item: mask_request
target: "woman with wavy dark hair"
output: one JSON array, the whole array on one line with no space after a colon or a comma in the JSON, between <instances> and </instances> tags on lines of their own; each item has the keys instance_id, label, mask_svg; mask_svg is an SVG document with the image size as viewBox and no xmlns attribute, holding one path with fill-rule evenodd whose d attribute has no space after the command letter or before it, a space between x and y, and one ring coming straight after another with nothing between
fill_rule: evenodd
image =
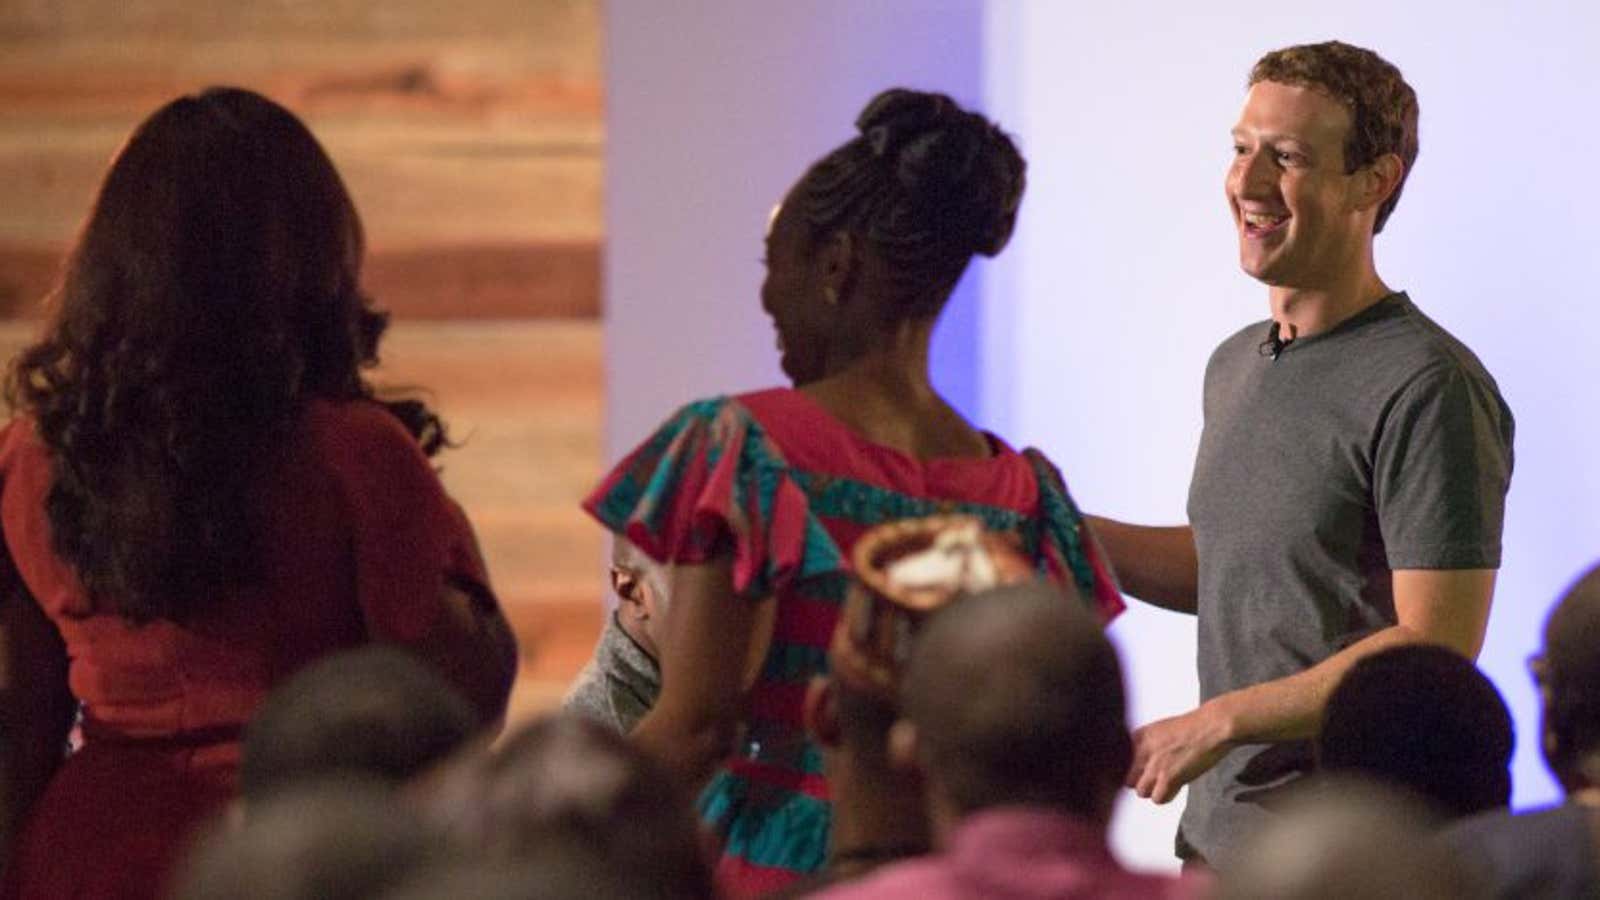
<instances>
[{"instance_id":1,"label":"woman with wavy dark hair","mask_svg":"<svg viewBox=\"0 0 1600 900\"><path fill-rule=\"evenodd\" d=\"M858 134L813 165L789 191L769 225L762 304L776 326L782 368L797 386L700 401L683 408L613 471L585 504L594 517L654 558L674 565L662 649L663 686L659 701L632 734L690 784L703 785L700 814L725 842L718 876L736 897L775 889L822 865L830 850L831 806L821 753L801 725L807 683L827 669L827 649L849 579L850 550L861 533L881 522L942 512L973 514L990 529L1012 535L1040 572L1069 585L1107 620L1122 608L1120 597L1055 467L1035 450L1020 452L964 420L930 385L929 340L942 309L974 254L995 256L1010 238L1024 186L1025 163L1008 135L943 95L896 89L873 98L857 119ZM880 859L903 848L873 845L871 835L833 833L833 859Z\"/></svg>"},{"instance_id":2,"label":"woman with wavy dark hair","mask_svg":"<svg viewBox=\"0 0 1600 900\"><path fill-rule=\"evenodd\" d=\"M311 133L289 111L250 91L220 88L172 101L141 124L115 158L66 268L47 332L14 362L7 388L16 417L0 434L0 520L17 590L3 600L5 642L12 655L3 694L17 743L35 751L12 759L7 785L23 826L6 871L7 897L158 896L166 868L189 827L234 790L241 728L270 687L309 660L368 640L401 644L439 667L474 701L487 723L502 713L516 657L465 517L445 493L428 458L446 442L440 422L421 402L379 403L361 371L375 363L386 316L371 309L359 289L362 227L339 175ZM73 700L81 705L82 747L63 760L60 753Z\"/></svg>"}]
</instances>

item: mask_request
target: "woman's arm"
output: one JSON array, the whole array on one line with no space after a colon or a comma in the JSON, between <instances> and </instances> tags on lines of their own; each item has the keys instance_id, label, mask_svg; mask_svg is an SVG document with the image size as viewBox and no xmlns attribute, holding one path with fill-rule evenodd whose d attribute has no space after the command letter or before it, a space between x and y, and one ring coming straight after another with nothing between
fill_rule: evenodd
<instances>
[{"instance_id":1,"label":"woman's arm","mask_svg":"<svg viewBox=\"0 0 1600 900\"><path fill-rule=\"evenodd\" d=\"M772 634L776 604L773 598L755 602L736 596L733 586L731 558L706 563L672 567L662 649L662 691L656 704L631 734L641 747L666 764L693 791L699 789L731 751L746 713L745 699Z\"/></svg>"}]
</instances>

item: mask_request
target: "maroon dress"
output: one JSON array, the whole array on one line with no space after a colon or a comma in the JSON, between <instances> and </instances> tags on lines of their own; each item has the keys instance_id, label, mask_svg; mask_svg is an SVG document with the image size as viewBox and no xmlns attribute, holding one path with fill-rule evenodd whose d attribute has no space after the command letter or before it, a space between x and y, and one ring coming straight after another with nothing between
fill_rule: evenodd
<instances>
[{"instance_id":1,"label":"maroon dress","mask_svg":"<svg viewBox=\"0 0 1600 900\"><path fill-rule=\"evenodd\" d=\"M23 822L4 884L4 898L155 898L163 895L170 869L199 825L233 796L243 727L264 695L286 676L318 657L372 640L426 647L437 630L451 627L445 612L446 582L488 593L487 577L468 524L410 434L383 407L371 401L310 401L284 446L270 458L250 500L259 528L260 581L243 590L201 599L183 625L161 619L141 625L92 609L73 569L53 553L45 502L52 480L51 459L28 419L15 420L0 431L0 519L7 548L24 583L65 643L71 692L83 706L82 747L65 760ZM13 678L41 677L22 671Z\"/></svg>"}]
</instances>

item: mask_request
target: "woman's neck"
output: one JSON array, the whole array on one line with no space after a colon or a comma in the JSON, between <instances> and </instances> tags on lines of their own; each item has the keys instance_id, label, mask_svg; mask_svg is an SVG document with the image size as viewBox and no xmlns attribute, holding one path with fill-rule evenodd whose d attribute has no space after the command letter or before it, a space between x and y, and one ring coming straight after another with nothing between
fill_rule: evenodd
<instances>
[{"instance_id":1,"label":"woman's neck","mask_svg":"<svg viewBox=\"0 0 1600 900\"><path fill-rule=\"evenodd\" d=\"M960 416L933 387L928 373L928 345L932 322L919 326L908 323L879 348L860 355L838 371L801 389L854 432L869 440L919 458L962 457L984 457L991 454L987 439Z\"/></svg>"}]
</instances>

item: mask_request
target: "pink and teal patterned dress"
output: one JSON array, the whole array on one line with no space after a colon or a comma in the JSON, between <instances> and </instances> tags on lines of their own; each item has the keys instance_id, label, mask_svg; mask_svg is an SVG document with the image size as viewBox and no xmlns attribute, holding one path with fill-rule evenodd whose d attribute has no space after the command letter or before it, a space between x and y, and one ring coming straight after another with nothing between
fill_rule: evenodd
<instances>
[{"instance_id":1,"label":"pink and teal patterned dress","mask_svg":"<svg viewBox=\"0 0 1600 900\"><path fill-rule=\"evenodd\" d=\"M992 530L1012 533L1045 576L1073 584L1106 622L1124 607L1115 583L1054 466L1038 451L1016 452L991 435L992 457L920 460L858 436L799 390L773 389L700 401L682 408L612 471L583 505L599 521L659 561L693 564L731 555L735 591L752 602L774 596L778 605L772 644L748 701L746 738L699 797L699 814L724 843L717 876L731 896L758 896L824 865L830 821L829 793L819 751L806 736L800 711L807 682L827 670L826 652L850 576L850 548L861 533L885 521L956 511L977 516Z\"/></svg>"}]
</instances>

